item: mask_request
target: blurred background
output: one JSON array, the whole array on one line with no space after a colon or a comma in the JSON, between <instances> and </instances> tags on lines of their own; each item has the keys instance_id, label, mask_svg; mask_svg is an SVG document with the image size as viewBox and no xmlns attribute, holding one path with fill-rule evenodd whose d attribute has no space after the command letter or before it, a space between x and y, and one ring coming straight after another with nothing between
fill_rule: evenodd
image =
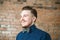
<instances>
[{"instance_id":1,"label":"blurred background","mask_svg":"<svg viewBox=\"0 0 60 40\"><path fill-rule=\"evenodd\" d=\"M60 40L60 0L0 0L0 40L16 40L16 36L22 29L20 23L19 19L20 21L20 14L22 7L29 5L27 6L31 6L36 9L38 13L38 17L36 22L36 26L40 29L47 32L51 35L52 40Z\"/></svg>"}]
</instances>

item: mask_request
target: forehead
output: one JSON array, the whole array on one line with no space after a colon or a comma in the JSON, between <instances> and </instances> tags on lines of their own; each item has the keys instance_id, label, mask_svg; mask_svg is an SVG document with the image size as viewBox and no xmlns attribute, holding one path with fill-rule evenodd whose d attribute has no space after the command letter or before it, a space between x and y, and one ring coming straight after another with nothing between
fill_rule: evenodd
<instances>
[{"instance_id":1,"label":"forehead","mask_svg":"<svg viewBox=\"0 0 60 40\"><path fill-rule=\"evenodd\" d=\"M24 10L19 14L22 15L32 15L31 11L29 10Z\"/></svg>"}]
</instances>

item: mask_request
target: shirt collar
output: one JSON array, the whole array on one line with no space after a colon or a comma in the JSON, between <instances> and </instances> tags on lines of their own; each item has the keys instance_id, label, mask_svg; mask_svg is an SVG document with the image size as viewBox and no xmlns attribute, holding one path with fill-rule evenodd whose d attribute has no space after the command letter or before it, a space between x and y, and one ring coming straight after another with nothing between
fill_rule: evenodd
<instances>
[{"instance_id":1,"label":"shirt collar","mask_svg":"<svg viewBox=\"0 0 60 40\"><path fill-rule=\"evenodd\" d=\"M24 28L22 32L25 33L25 32L29 33L33 31L36 27L34 23L33 25L32 25L28 28Z\"/></svg>"},{"instance_id":2,"label":"shirt collar","mask_svg":"<svg viewBox=\"0 0 60 40\"><path fill-rule=\"evenodd\" d=\"M28 28L24 28L22 32L24 33L27 32L27 33L31 30Z\"/></svg>"}]
</instances>

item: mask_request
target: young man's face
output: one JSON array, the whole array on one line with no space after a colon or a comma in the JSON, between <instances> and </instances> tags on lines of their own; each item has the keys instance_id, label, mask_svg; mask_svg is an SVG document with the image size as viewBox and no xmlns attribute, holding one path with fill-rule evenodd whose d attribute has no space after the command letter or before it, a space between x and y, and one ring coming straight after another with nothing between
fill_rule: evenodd
<instances>
[{"instance_id":1,"label":"young man's face","mask_svg":"<svg viewBox=\"0 0 60 40\"><path fill-rule=\"evenodd\" d=\"M24 29L24 27L28 27L36 20L35 16L34 18L30 10L23 10L20 15L21 16L20 21L21 24Z\"/></svg>"}]
</instances>

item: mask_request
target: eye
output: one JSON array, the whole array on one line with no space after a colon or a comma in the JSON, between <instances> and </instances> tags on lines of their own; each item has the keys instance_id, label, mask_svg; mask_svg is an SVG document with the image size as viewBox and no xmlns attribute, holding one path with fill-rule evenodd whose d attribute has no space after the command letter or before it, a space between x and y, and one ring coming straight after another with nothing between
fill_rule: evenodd
<instances>
[{"instance_id":1,"label":"eye","mask_svg":"<svg viewBox=\"0 0 60 40\"><path fill-rule=\"evenodd\" d=\"M27 17L29 15L24 15L24 17Z\"/></svg>"}]
</instances>

